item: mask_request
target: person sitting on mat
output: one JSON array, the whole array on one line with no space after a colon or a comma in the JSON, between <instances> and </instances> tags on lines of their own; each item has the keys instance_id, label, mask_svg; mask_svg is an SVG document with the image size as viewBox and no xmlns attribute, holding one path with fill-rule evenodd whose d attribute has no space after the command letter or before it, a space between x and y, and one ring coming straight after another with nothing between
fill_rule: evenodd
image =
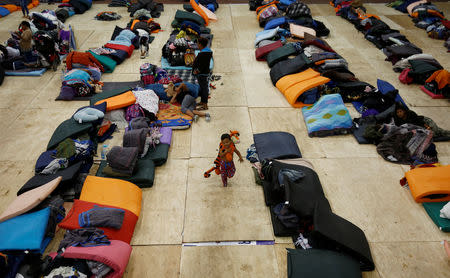
<instances>
[{"instance_id":1,"label":"person sitting on mat","mask_svg":"<svg viewBox=\"0 0 450 278\"><path fill-rule=\"evenodd\" d=\"M193 63L192 72L196 77L200 88L200 93L201 101L198 105L198 110L207 110L208 108L209 85L210 65L211 60L213 55L212 51L208 46L207 48L208 43L208 39L200 37L197 42L200 52L196 57Z\"/></svg>"},{"instance_id":2,"label":"person sitting on mat","mask_svg":"<svg viewBox=\"0 0 450 278\"><path fill-rule=\"evenodd\" d=\"M180 83L175 89L175 91L169 103L177 102L181 104L181 111L185 114L189 115L193 118L194 122L197 122L199 117L204 117L208 123L211 119L210 114L202 111L198 111L196 108L197 103L196 102L196 98L186 84Z\"/></svg>"},{"instance_id":3,"label":"person sitting on mat","mask_svg":"<svg viewBox=\"0 0 450 278\"><path fill-rule=\"evenodd\" d=\"M399 126L406 123L415 125L421 127L432 130L433 134L433 137L450 137L450 130L446 130L439 127L437 125L432 119L424 116L419 116L413 111L409 109L401 103L397 102L395 107L395 111L392 116L393 122L394 120L395 125Z\"/></svg>"},{"instance_id":4,"label":"person sitting on mat","mask_svg":"<svg viewBox=\"0 0 450 278\"><path fill-rule=\"evenodd\" d=\"M37 61L37 57L36 57L32 54L33 46L33 37L32 32L30 28L30 23L26 21L22 21L19 27L20 31L22 32L16 32L17 36L21 39L20 40L19 44L21 53L24 57L24 63L26 66L30 66L36 62Z\"/></svg>"},{"instance_id":5,"label":"person sitting on mat","mask_svg":"<svg viewBox=\"0 0 450 278\"><path fill-rule=\"evenodd\" d=\"M228 178L232 178L234 176L236 169L233 160L233 153L237 154L239 158L239 162L243 162L243 159L240 153L236 148L229 134L221 134L221 141L219 150L220 166L220 171L222 182L224 187L227 187L228 183Z\"/></svg>"}]
</instances>

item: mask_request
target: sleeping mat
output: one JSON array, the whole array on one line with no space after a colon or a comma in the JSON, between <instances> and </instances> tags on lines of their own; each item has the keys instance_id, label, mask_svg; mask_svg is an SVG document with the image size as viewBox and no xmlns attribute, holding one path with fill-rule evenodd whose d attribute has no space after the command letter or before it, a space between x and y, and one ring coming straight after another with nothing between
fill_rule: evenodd
<instances>
[{"instance_id":1,"label":"sleeping mat","mask_svg":"<svg viewBox=\"0 0 450 278\"><path fill-rule=\"evenodd\" d=\"M91 51L86 51L92 54L96 60L102 64L105 73L112 73L114 70L117 64L118 63L114 60L108 57L103 55L99 55Z\"/></svg>"},{"instance_id":2,"label":"sleeping mat","mask_svg":"<svg viewBox=\"0 0 450 278\"><path fill-rule=\"evenodd\" d=\"M450 219L440 217L440 211L448 202L429 202L425 203L422 203L423 206L428 214L432 220L441 231L446 232L450 232Z\"/></svg>"},{"instance_id":3,"label":"sleeping mat","mask_svg":"<svg viewBox=\"0 0 450 278\"><path fill-rule=\"evenodd\" d=\"M436 167L416 168L411 170L405 173L406 178L412 195L415 201L419 203L428 202L435 202L450 201L450 188L449 184L450 178L450 164L445 166Z\"/></svg>"},{"instance_id":4,"label":"sleeping mat","mask_svg":"<svg viewBox=\"0 0 450 278\"><path fill-rule=\"evenodd\" d=\"M58 177L53 180L41 186L16 197L0 215L0 222L4 221L25 213L31 210L37 206L51 194L56 188L60 182L62 178Z\"/></svg>"},{"instance_id":5,"label":"sleeping mat","mask_svg":"<svg viewBox=\"0 0 450 278\"><path fill-rule=\"evenodd\" d=\"M166 163L168 156L170 145L161 143L155 146L155 148L150 147L147 153L142 159L145 160L151 160L154 162L155 166L160 166Z\"/></svg>"},{"instance_id":6,"label":"sleeping mat","mask_svg":"<svg viewBox=\"0 0 450 278\"><path fill-rule=\"evenodd\" d=\"M285 97L290 104L294 107L297 108L312 104L316 101L317 95L314 91L317 87L326 83L331 80L327 78L322 76L321 77L319 72L316 71L311 68L309 68L301 72L284 76L277 81L276 86ZM312 94L307 93L312 91Z\"/></svg>"},{"instance_id":7,"label":"sleeping mat","mask_svg":"<svg viewBox=\"0 0 450 278\"><path fill-rule=\"evenodd\" d=\"M92 127L92 123L86 122L81 124L75 121L72 116L72 118L62 122L55 130L47 146L47 150L51 150L55 148L58 144L67 138L71 138L73 136L88 132Z\"/></svg>"},{"instance_id":8,"label":"sleeping mat","mask_svg":"<svg viewBox=\"0 0 450 278\"><path fill-rule=\"evenodd\" d=\"M67 248L61 256L67 259L75 259L90 260L99 262L104 264L111 268L111 271L104 277L111 278L121 278L124 273L126 268L131 254L132 248L129 244L119 240L111 240L110 245L87 247L77 247L71 246ZM57 253L51 253L50 256L55 257Z\"/></svg>"},{"instance_id":9,"label":"sleeping mat","mask_svg":"<svg viewBox=\"0 0 450 278\"><path fill-rule=\"evenodd\" d=\"M203 18L197 14L191 13L186 11L178 10L177 9L175 16L175 20L179 22L187 21L191 21L198 24L198 25L203 26L205 25L205 22Z\"/></svg>"},{"instance_id":10,"label":"sleeping mat","mask_svg":"<svg viewBox=\"0 0 450 278\"><path fill-rule=\"evenodd\" d=\"M260 161L271 159L296 158L301 158L301 153L299 149L295 138L292 134L285 132L267 132L253 135L255 145Z\"/></svg>"},{"instance_id":11,"label":"sleeping mat","mask_svg":"<svg viewBox=\"0 0 450 278\"><path fill-rule=\"evenodd\" d=\"M343 218L335 214L321 201L316 203L316 207L314 213L314 228L310 236L313 248L336 250L346 254L352 257L359 262L360 268L363 271L372 271L375 267L368 242L364 233L360 228Z\"/></svg>"},{"instance_id":12,"label":"sleeping mat","mask_svg":"<svg viewBox=\"0 0 450 278\"><path fill-rule=\"evenodd\" d=\"M255 56L257 61L262 61L266 60L266 56L272 51L283 46L282 42L278 40L274 42L263 46L256 49L255 52Z\"/></svg>"},{"instance_id":13,"label":"sleeping mat","mask_svg":"<svg viewBox=\"0 0 450 278\"><path fill-rule=\"evenodd\" d=\"M278 81L283 77L287 75L298 73L304 70L313 63L302 53L293 58L280 61L274 64L270 71L270 76L274 87Z\"/></svg>"},{"instance_id":14,"label":"sleeping mat","mask_svg":"<svg viewBox=\"0 0 450 278\"><path fill-rule=\"evenodd\" d=\"M348 111L342 100L342 97L338 94L332 94L328 95L324 95L312 106L303 108L302 111L306 126L310 137L316 136L321 137L339 134L345 134L349 133L352 127L353 123Z\"/></svg>"},{"instance_id":15,"label":"sleeping mat","mask_svg":"<svg viewBox=\"0 0 450 278\"><path fill-rule=\"evenodd\" d=\"M267 54L267 55L266 59L269 67L275 66L274 65L278 62L287 59L289 56L297 54L297 50L292 43L288 43L283 46L276 49Z\"/></svg>"},{"instance_id":16,"label":"sleeping mat","mask_svg":"<svg viewBox=\"0 0 450 278\"><path fill-rule=\"evenodd\" d=\"M104 160L101 162L97 171L96 176L103 177L115 178L127 181L132 183L136 185L141 188L148 188L153 186L154 179L155 175L155 163L150 159L138 159L136 163L133 175L129 177L118 177L110 176L104 173L103 174L103 169L107 166L107 162Z\"/></svg>"},{"instance_id":17,"label":"sleeping mat","mask_svg":"<svg viewBox=\"0 0 450 278\"><path fill-rule=\"evenodd\" d=\"M79 199L85 201L106 205L113 206L129 210L139 217L141 208L142 196L142 190L135 185L129 182L118 179L93 176L87 176L83 185L82 191Z\"/></svg>"},{"instance_id":18,"label":"sleeping mat","mask_svg":"<svg viewBox=\"0 0 450 278\"><path fill-rule=\"evenodd\" d=\"M120 229L109 228L105 227L97 227L102 230L103 230L105 235L107 236L109 240L120 240L130 244L133 235L138 218L135 214L128 210L121 208L119 209L125 210L122 226ZM67 230L80 229L81 227L79 224L79 215L82 213L94 208L96 206L111 208L119 208L113 206L104 205L100 205L96 203L88 202L76 199L75 198L73 205L71 209L67 214L65 218L58 224L59 227Z\"/></svg>"},{"instance_id":19,"label":"sleeping mat","mask_svg":"<svg viewBox=\"0 0 450 278\"><path fill-rule=\"evenodd\" d=\"M63 177L58 186L58 188L64 189L73 186L80 170L81 166L84 162L80 161L66 168L58 170L55 174L46 175L42 174L38 174L31 178L21 187L17 193L17 196L46 184L59 177Z\"/></svg>"},{"instance_id":20,"label":"sleeping mat","mask_svg":"<svg viewBox=\"0 0 450 278\"><path fill-rule=\"evenodd\" d=\"M309 249L305 250L301 249L287 249L287 261L288 271L287 278L321 278L325 277L342 278L360 278L362 277L358 261L344 254L329 250L319 249Z\"/></svg>"},{"instance_id":21,"label":"sleeping mat","mask_svg":"<svg viewBox=\"0 0 450 278\"><path fill-rule=\"evenodd\" d=\"M10 219L0 223L0 251L9 250L24 250L37 251L39 252L45 248L49 241L45 239L45 235L50 214L50 209L48 206L47 208L31 213L21 215Z\"/></svg>"}]
</instances>

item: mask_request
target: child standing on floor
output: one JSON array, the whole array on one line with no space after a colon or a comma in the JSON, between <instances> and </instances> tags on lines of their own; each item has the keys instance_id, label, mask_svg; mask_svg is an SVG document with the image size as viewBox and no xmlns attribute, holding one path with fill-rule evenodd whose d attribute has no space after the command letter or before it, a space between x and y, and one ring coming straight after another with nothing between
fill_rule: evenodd
<instances>
[{"instance_id":1,"label":"child standing on floor","mask_svg":"<svg viewBox=\"0 0 450 278\"><path fill-rule=\"evenodd\" d=\"M221 142L219 151L220 165L220 171L222 182L224 187L227 187L227 179L233 177L235 173L236 169L233 160L233 153L237 154L239 158L239 162L243 162L243 159L240 153L236 148L229 134L221 134Z\"/></svg>"},{"instance_id":2,"label":"child standing on floor","mask_svg":"<svg viewBox=\"0 0 450 278\"><path fill-rule=\"evenodd\" d=\"M200 87L200 91L199 94L201 98L201 102L197 105L197 110L207 110L208 108L209 85L210 65L211 60L213 54L211 48L207 47L208 43L208 39L201 37L197 41L198 47L200 51L193 63L193 68L192 73L196 76L198 83Z\"/></svg>"}]
</instances>

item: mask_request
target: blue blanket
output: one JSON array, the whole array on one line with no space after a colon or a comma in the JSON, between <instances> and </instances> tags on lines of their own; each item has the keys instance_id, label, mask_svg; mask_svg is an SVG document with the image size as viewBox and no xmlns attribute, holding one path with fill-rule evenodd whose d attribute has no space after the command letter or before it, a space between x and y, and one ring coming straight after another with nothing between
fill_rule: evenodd
<instances>
[{"instance_id":1,"label":"blue blanket","mask_svg":"<svg viewBox=\"0 0 450 278\"><path fill-rule=\"evenodd\" d=\"M31 69L25 70L9 71L5 71L5 75L8 76L41 76L45 73L47 69L43 68L39 69Z\"/></svg>"},{"instance_id":2,"label":"blue blanket","mask_svg":"<svg viewBox=\"0 0 450 278\"><path fill-rule=\"evenodd\" d=\"M332 135L343 134L349 133L352 126L352 119L349 114L349 112L345 106L341 96L338 94L323 95L313 106L302 108L302 111L308 132L310 137L316 136L321 137Z\"/></svg>"}]
</instances>

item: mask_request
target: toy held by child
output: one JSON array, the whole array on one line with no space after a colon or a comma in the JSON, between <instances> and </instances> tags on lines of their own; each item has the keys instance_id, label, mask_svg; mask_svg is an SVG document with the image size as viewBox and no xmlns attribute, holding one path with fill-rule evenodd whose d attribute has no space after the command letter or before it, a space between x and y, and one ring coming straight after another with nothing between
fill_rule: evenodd
<instances>
[{"instance_id":1,"label":"toy held by child","mask_svg":"<svg viewBox=\"0 0 450 278\"><path fill-rule=\"evenodd\" d=\"M209 178L211 175L210 173L214 171L217 175L220 175L220 158L219 153L218 155L214 161L214 166L205 172L204 175L205 178ZM234 144L240 143L239 135L240 137L240 135L238 131L236 130L230 130L230 132L229 134L231 139Z\"/></svg>"}]
</instances>

